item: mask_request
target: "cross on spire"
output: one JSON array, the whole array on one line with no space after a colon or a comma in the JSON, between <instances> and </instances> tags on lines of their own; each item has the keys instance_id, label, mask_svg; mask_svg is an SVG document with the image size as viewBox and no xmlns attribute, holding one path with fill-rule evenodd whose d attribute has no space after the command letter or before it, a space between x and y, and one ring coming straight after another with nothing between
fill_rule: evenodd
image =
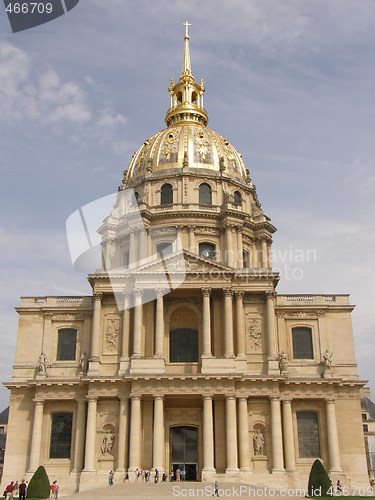
<instances>
[{"instance_id":1,"label":"cross on spire","mask_svg":"<svg viewBox=\"0 0 375 500\"><path fill-rule=\"evenodd\" d=\"M182 23L185 27L186 31L185 32L185 37L189 38L188 27L192 25L187 21L184 22L186 23Z\"/></svg>"}]
</instances>

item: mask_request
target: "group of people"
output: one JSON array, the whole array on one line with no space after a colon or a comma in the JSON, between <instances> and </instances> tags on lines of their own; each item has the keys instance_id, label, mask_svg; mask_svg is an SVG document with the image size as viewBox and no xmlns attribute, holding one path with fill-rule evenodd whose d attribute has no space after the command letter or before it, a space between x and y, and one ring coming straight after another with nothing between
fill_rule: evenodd
<instances>
[{"instance_id":1,"label":"group of people","mask_svg":"<svg viewBox=\"0 0 375 500\"><path fill-rule=\"evenodd\" d=\"M140 478L142 482L146 482L147 483L151 481L151 471L144 469L140 470L137 468L135 472L137 482ZM154 480L155 483L158 483L160 480L160 474L158 470L159 469L155 469ZM161 482L164 482L168 479L164 471L161 477ZM129 480L129 479L128 471L125 476L125 480Z\"/></svg>"},{"instance_id":2,"label":"group of people","mask_svg":"<svg viewBox=\"0 0 375 500\"><path fill-rule=\"evenodd\" d=\"M24 478L19 485L18 481L15 481L17 482L11 481L7 486L4 492L4 498L7 499L13 499L14 496L18 496L20 500L25 500L26 496L27 488L28 485Z\"/></svg>"},{"instance_id":3,"label":"group of people","mask_svg":"<svg viewBox=\"0 0 375 500\"><path fill-rule=\"evenodd\" d=\"M15 497L17 497L21 500L25 500L26 498L28 483L25 479L22 479L21 483L16 482L12 481L8 484L3 494L6 500L11 500ZM50 500L58 500L58 491L59 487L56 480L55 480L50 487Z\"/></svg>"},{"instance_id":4,"label":"group of people","mask_svg":"<svg viewBox=\"0 0 375 500\"><path fill-rule=\"evenodd\" d=\"M185 469L181 469L178 467L175 472L172 468L170 476L170 481L177 481L175 482L185 481L186 477L186 473Z\"/></svg>"}]
</instances>

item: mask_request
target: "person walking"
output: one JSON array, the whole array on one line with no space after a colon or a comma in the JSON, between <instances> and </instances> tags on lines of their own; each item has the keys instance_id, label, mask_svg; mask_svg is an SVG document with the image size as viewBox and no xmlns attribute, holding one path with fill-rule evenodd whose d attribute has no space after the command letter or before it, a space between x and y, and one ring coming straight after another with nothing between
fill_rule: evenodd
<instances>
[{"instance_id":1,"label":"person walking","mask_svg":"<svg viewBox=\"0 0 375 500\"><path fill-rule=\"evenodd\" d=\"M5 498L9 500L11 500L13 499L14 489L14 481L10 481L12 482L6 487L4 494L5 492Z\"/></svg>"},{"instance_id":2,"label":"person walking","mask_svg":"<svg viewBox=\"0 0 375 500\"><path fill-rule=\"evenodd\" d=\"M219 498L219 487L218 482L219 481L215 480L214 487L214 492L213 496L218 496Z\"/></svg>"},{"instance_id":3,"label":"person walking","mask_svg":"<svg viewBox=\"0 0 375 500\"><path fill-rule=\"evenodd\" d=\"M25 500L26 496L27 486L25 480L26 479L22 479L22 480L19 486L19 500Z\"/></svg>"},{"instance_id":4,"label":"person walking","mask_svg":"<svg viewBox=\"0 0 375 500\"><path fill-rule=\"evenodd\" d=\"M113 481L114 477L114 473L112 470L109 472L108 481L110 486L111 486L115 483Z\"/></svg>"},{"instance_id":5,"label":"person walking","mask_svg":"<svg viewBox=\"0 0 375 500\"><path fill-rule=\"evenodd\" d=\"M56 484L54 481L50 487L50 500L56 500Z\"/></svg>"}]
</instances>

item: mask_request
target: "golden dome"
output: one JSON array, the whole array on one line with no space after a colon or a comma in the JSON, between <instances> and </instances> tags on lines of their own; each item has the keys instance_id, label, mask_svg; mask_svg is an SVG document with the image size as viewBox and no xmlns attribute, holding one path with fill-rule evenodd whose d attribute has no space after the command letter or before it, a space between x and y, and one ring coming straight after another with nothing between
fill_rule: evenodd
<instances>
[{"instance_id":1,"label":"golden dome","mask_svg":"<svg viewBox=\"0 0 375 500\"><path fill-rule=\"evenodd\" d=\"M127 173L126 182L152 172L159 172L174 169L207 169L224 173L245 180L249 177L243 163L241 154L224 138L211 129L207 128L208 116L203 104L204 85L202 79L198 85L194 79L191 70L188 27L189 23L185 22L186 32L184 38L184 52L181 76L175 85L172 78L169 89L170 97L170 107L166 114L165 120L167 127L146 141L133 155Z\"/></svg>"},{"instance_id":2,"label":"golden dome","mask_svg":"<svg viewBox=\"0 0 375 500\"><path fill-rule=\"evenodd\" d=\"M128 171L128 180L138 177L147 173L172 169L207 169L227 173L243 180L247 179L247 173L240 153L224 138L210 128L187 122L180 122L179 124L168 127L159 132L145 142L133 155Z\"/></svg>"}]
</instances>

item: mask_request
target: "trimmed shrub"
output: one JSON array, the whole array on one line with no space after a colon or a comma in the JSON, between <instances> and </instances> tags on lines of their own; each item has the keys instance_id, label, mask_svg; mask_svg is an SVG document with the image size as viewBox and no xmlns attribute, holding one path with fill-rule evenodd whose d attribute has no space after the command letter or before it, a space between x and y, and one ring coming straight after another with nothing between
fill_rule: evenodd
<instances>
[{"instance_id":1,"label":"trimmed shrub","mask_svg":"<svg viewBox=\"0 0 375 500\"><path fill-rule=\"evenodd\" d=\"M313 464L310 472L308 484L308 493L310 497L316 497L333 496L332 486L331 481L325 469L320 460L316 459Z\"/></svg>"},{"instance_id":2,"label":"trimmed shrub","mask_svg":"<svg viewBox=\"0 0 375 500\"><path fill-rule=\"evenodd\" d=\"M39 467L34 474L31 479L28 486L27 491L27 497L34 498L40 498L44 499L49 498L50 492L50 484L49 479L44 466L39 466Z\"/></svg>"}]
</instances>

